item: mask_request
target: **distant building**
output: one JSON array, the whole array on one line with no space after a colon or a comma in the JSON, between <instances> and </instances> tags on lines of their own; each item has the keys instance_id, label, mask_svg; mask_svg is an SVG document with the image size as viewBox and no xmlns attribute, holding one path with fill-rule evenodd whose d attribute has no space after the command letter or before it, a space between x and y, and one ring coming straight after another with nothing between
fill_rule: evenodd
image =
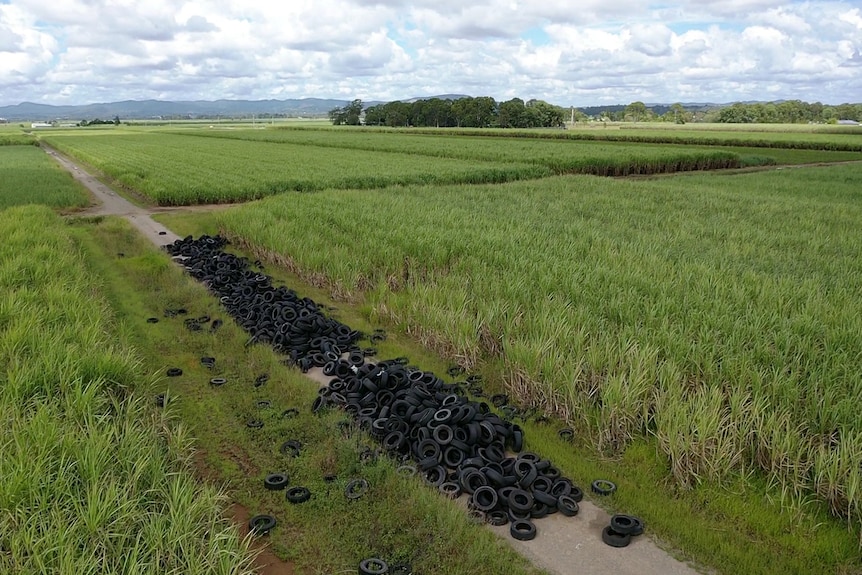
<instances>
[{"instance_id":1,"label":"distant building","mask_svg":"<svg viewBox=\"0 0 862 575\"><path fill-rule=\"evenodd\" d=\"M839 125L859 125L860 123L854 120L838 120L837 123Z\"/></svg>"},{"instance_id":2,"label":"distant building","mask_svg":"<svg viewBox=\"0 0 862 575\"><path fill-rule=\"evenodd\" d=\"M49 123L43 122L35 122L31 123L31 128L49 128L53 127L53 125Z\"/></svg>"},{"instance_id":3,"label":"distant building","mask_svg":"<svg viewBox=\"0 0 862 575\"><path fill-rule=\"evenodd\" d=\"M0 117L0 124L4 124L8 123L8 119Z\"/></svg>"}]
</instances>

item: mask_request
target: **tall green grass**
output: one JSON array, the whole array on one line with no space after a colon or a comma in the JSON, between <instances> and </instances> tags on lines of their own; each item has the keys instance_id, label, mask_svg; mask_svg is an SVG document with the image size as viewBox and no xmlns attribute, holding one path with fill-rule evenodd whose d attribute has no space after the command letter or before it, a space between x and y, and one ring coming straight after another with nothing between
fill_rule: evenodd
<instances>
[{"instance_id":1,"label":"tall green grass","mask_svg":"<svg viewBox=\"0 0 862 575\"><path fill-rule=\"evenodd\" d=\"M189 437L163 414L156 411L148 397L139 393L148 388L143 368L133 352L118 341L110 313L76 244L63 228L63 222L46 207L27 206L0 211L0 366L0 453L0 573L217 573L230 574L251 573L248 547L220 515L225 502L218 491L198 485L188 469Z\"/></svg>"},{"instance_id":2,"label":"tall green grass","mask_svg":"<svg viewBox=\"0 0 862 575\"><path fill-rule=\"evenodd\" d=\"M59 208L86 207L89 203L89 198L85 189L75 181L73 177L59 166L40 149L34 146L14 145L4 146L0 144L0 209L12 206L28 204L41 204Z\"/></svg>"},{"instance_id":3,"label":"tall green grass","mask_svg":"<svg viewBox=\"0 0 862 575\"><path fill-rule=\"evenodd\" d=\"M379 152L362 152L218 139L208 139L155 132L128 134L94 133L86 135L51 135L43 137L47 143L100 170L124 186L148 196L161 205L236 202L257 199L285 191L313 191L328 188L372 188L394 185L502 182L548 175L548 169L526 163L471 161L446 158L429 158Z\"/></svg>"},{"instance_id":4,"label":"tall green grass","mask_svg":"<svg viewBox=\"0 0 862 575\"><path fill-rule=\"evenodd\" d=\"M417 155L479 161L537 164L548 168L555 174L579 173L606 176L625 176L740 167L740 157L732 151L697 149L685 146L651 145L608 142L578 142L566 140L529 137L470 138L471 131L438 131L431 133L420 130L407 131L351 130L276 129L272 130L211 130L183 131L185 135L332 148ZM498 130L486 134L502 136L506 133ZM533 132L517 132L522 136Z\"/></svg>"},{"instance_id":5,"label":"tall green grass","mask_svg":"<svg viewBox=\"0 0 862 575\"><path fill-rule=\"evenodd\" d=\"M789 503L814 497L827 503L834 514L858 522L862 517L862 494L859 489L862 454L862 378L859 351L862 347L862 253L860 191L860 165L729 176L705 175L648 181L613 181L580 176L494 186L419 188L328 193L267 201L218 214L219 223L232 238L282 262L344 297L363 296L375 313L468 367L493 360L503 364L506 384L521 399L550 409L590 434L602 450L619 454L635 437L652 435L679 485L724 481L753 472L781 487Z\"/></svg>"},{"instance_id":6,"label":"tall green grass","mask_svg":"<svg viewBox=\"0 0 862 575\"><path fill-rule=\"evenodd\" d=\"M621 129L595 127L585 128L576 127L568 130L516 130L494 129L421 129L422 133L428 134L502 138L533 138L543 140L565 140L651 144L674 144L704 146L721 146L798 149L861 152L862 145L859 141L859 129L853 126L843 130L833 128L826 131L813 132L766 130L731 129L725 125L725 130L702 129L697 125L687 125L679 129L662 129L653 124L638 126L628 125Z\"/></svg>"},{"instance_id":7,"label":"tall green grass","mask_svg":"<svg viewBox=\"0 0 862 575\"><path fill-rule=\"evenodd\" d=\"M33 136L24 134L0 133L0 147L5 146L10 146L27 145L38 146L38 140Z\"/></svg>"}]
</instances>

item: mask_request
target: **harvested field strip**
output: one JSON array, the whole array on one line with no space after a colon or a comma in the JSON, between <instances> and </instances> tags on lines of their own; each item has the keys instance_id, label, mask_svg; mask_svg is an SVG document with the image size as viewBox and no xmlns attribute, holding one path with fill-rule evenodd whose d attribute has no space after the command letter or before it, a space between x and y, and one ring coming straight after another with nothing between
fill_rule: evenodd
<instances>
[{"instance_id":1,"label":"harvested field strip","mask_svg":"<svg viewBox=\"0 0 862 575\"><path fill-rule=\"evenodd\" d=\"M0 465L0 573L133 573L249 574L250 555L234 529L219 516L224 502L218 491L198 485L186 467L190 439L163 414L156 412L151 400L137 392L148 387L142 366L131 350L118 341L112 317L77 246L59 218L44 207L18 207L0 212L0 355L0 409L2 458Z\"/></svg>"},{"instance_id":2,"label":"harvested field strip","mask_svg":"<svg viewBox=\"0 0 862 575\"><path fill-rule=\"evenodd\" d=\"M23 204L42 204L57 208L86 207L89 203L87 191L75 181L72 176L61 168L43 151L36 146L18 145L0 146L0 209Z\"/></svg>"},{"instance_id":3,"label":"harvested field strip","mask_svg":"<svg viewBox=\"0 0 862 575\"><path fill-rule=\"evenodd\" d=\"M96 168L122 184L151 198L160 205L179 205L201 203L223 203L256 199L286 191L312 191L327 188L374 188L390 185L480 183L502 182L548 175L548 169L525 163L479 162L445 158L428 158L399 154L335 150L295 145L280 145L264 142L245 142L223 139L207 139L152 132L130 135L51 135L44 138L46 142Z\"/></svg>"},{"instance_id":4,"label":"harvested field strip","mask_svg":"<svg viewBox=\"0 0 862 575\"><path fill-rule=\"evenodd\" d=\"M461 131L430 133L424 131L388 132L373 130L335 130L278 129L274 130L251 130L183 131L182 134L218 138L379 152L389 152L478 161L529 163L545 166L556 174L574 173L607 176L639 175L740 167L740 157L732 151L699 150L684 146L651 146L614 143L576 142L560 140L526 138L467 138ZM496 135L505 135L497 130Z\"/></svg>"},{"instance_id":5,"label":"harvested field strip","mask_svg":"<svg viewBox=\"0 0 862 575\"><path fill-rule=\"evenodd\" d=\"M635 436L654 435L679 485L720 482L755 468L783 487L789 500L820 499L837 515L857 523L862 515L860 479L862 424L857 406L862 400L858 350L862 348L862 247L858 185L862 167L855 165L727 177L702 175L663 181L619 182L583 176L497 186L422 188L347 193L336 191L238 208L215 216L228 234L282 257L299 272L328 281L333 290L344 295L363 293L375 313L468 366L499 357L511 392L550 409L589 431L604 451L621 453Z\"/></svg>"}]
</instances>

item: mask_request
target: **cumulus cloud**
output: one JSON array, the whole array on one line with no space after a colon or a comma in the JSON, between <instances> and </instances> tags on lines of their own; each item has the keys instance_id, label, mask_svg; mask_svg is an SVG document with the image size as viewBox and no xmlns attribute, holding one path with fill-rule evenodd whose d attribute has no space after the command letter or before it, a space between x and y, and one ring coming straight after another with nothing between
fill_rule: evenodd
<instances>
[{"instance_id":1,"label":"cumulus cloud","mask_svg":"<svg viewBox=\"0 0 862 575\"><path fill-rule=\"evenodd\" d=\"M563 105L689 100L722 102L746 99L791 98L837 102L851 99L860 82L854 74L862 63L862 11L849 0L794 2L771 0L689 0L652 5L634 0L583 0L573 7L571 0L479 0L466 4L461 0L293 0L284 3L261 0L150 0L145 3L126 0L8 0L0 8L0 106L25 100L58 103L154 98L189 99L304 97L391 99L446 93L545 99Z\"/></svg>"}]
</instances>

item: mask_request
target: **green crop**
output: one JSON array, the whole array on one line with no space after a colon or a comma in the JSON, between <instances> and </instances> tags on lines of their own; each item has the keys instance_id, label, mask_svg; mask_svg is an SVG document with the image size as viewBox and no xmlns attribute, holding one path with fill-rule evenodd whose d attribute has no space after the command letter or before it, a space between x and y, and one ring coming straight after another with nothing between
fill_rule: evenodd
<instances>
[{"instance_id":1,"label":"green crop","mask_svg":"<svg viewBox=\"0 0 862 575\"><path fill-rule=\"evenodd\" d=\"M414 187L275 198L216 216L229 237L274 257L345 298L362 296L376 314L469 368L487 361L501 362L509 390L523 400L555 412L591 435L602 450L619 454L636 436L654 436L678 484L717 483L755 470L782 487L788 498L801 501L813 496L827 502L833 513L856 522L862 519L862 441L862 372L858 369L862 344L862 250L859 184L862 166L845 166L730 176L704 175L644 181L622 181L580 176L477 187Z\"/></svg>"},{"instance_id":2,"label":"green crop","mask_svg":"<svg viewBox=\"0 0 862 575\"><path fill-rule=\"evenodd\" d=\"M478 162L444 158L434 158L377 152L346 151L304 146L203 138L153 132L124 135L94 132L86 135L51 135L44 140L63 151L100 170L127 188L142 193L162 205L235 202L256 199L286 191L313 191L328 188L373 188L391 185L500 182L548 175L548 169L524 163Z\"/></svg>"},{"instance_id":3,"label":"green crop","mask_svg":"<svg viewBox=\"0 0 862 575\"><path fill-rule=\"evenodd\" d=\"M118 341L110 310L101 296L81 252L59 218L47 208L28 206L0 211L0 339L0 450L0 573L38 573L251 574L248 542L238 539L237 530L223 519L224 495L212 488L198 484L186 465L191 439L163 413L158 413L147 395L144 369L131 350Z\"/></svg>"},{"instance_id":4,"label":"green crop","mask_svg":"<svg viewBox=\"0 0 862 575\"><path fill-rule=\"evenodd\" d=\"M0 146L0 209L12 206L26 204L42 204L60 208L85 207L89 202L87 191L38 147L21 145Z\"/></svg>"}]
</instances>

